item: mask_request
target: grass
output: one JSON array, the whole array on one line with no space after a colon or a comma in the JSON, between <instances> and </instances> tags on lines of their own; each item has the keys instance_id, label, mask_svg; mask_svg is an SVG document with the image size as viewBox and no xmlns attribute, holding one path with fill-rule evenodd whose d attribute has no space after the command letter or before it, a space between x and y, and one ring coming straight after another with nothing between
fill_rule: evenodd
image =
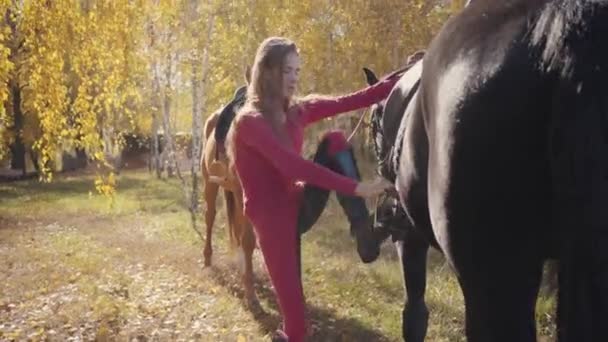
<instances>
[{"instance_id":1,"label":"grass","mask_svg":"<svg viewBox=\"0 0 608 342\"><path fill-rule=\"evenodd\" d=\"M59 177L53 184L42 184L32 180L0 185L0 283L0 340L67 340L71 338L126 341L139 340L263 341L281 322L259 251L255 252L256 287L264 312L249 312L243 304L240 281L227 249L222 209L217 219L214 240L214 266L210 269L202 269L202 242L191 228L178 182L155 179L144 172L128 172L120 175L115 201L93 194L93 179L88 176ZM345 218L333 200L318 225L303 238L304 287L314 330L313 341L400 341L403 294L400 268L393 248L386 243L380 260L371 265L363 265L356 255L354 243L349 236ZM440 254L432 250L430 254L427 300L431 314L428 341L464 341L463 299L455 278ZM555 301L544 295L538 302L539 335L553 339Z\"/></svg>"}]
</instances>

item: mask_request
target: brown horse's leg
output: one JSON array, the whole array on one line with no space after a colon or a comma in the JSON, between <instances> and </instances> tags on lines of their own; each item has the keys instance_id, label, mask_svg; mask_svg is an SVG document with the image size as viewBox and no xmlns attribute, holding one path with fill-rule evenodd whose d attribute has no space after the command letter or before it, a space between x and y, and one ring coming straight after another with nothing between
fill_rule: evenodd
<instances>
[{"instance_id":1,"label":"brown horse's leg","mask_svg":"<svg viewBox=\"0 0 608 342\"><path fill-rule=\"evenodd\" d=\"M247 301L250 306L254 306L259 303L255 293L253 279L253 261L252 263L253 251L254 251L256 242L252 227L248 222L244 222L244 229L242 239L242 246L244 254L245 264L244 272L242 278L245 290L245 294Z\"/></svg>"},{"instance_id":2,"label":"brown horse's leg","mask_svg":"<svg viewBox=\"0 0 608 342\"><path fill-rule=\"evenodd\" d=\"M253 267L252 258L256 243L256 239L251 225L248 221L243 212L242 193L238 190L232 193L235 207L234 211L236 230L239 234L238 239L239 248L242 249L243 256L242 279L245 292L245 297L249 306L253 308L259 304L255 293L253 281Z\"/></svg>"},{"instance_id":3,"label":"brown horse's leg","mask_svg":"<svg viewBox=\"0 0 608 342\"><path fill-rule=\"evenodd\" d=\"M213 227L216 215L216 200L219 188L217 184L207 181L206 180L204 190L204 194L206 205L205 219L206 221L206 237L204 249L203 253L204 257L204 266L207 267L211 265L212 251L212 237Z\"/></svg>"}]
</instances>

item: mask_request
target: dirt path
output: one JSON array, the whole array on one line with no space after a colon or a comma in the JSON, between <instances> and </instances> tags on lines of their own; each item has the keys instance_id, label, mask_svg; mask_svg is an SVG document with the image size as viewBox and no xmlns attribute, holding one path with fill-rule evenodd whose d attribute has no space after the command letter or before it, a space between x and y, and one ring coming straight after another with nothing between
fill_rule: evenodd
<instances>
[{"instance_id":1,"label":"dirt path","mask_svg":"<svg viewBox=\"0 0 608 342\"><path fill-rule=\"evenodd\" d=\"M271 288L258 254L255 258L256 291L261 300L262 310L249 311L245 305L239 275L224 246L221 223L218 227L219 234L214 247L214 267L203 269L199 246L178 235L172 237L160 217L138 214L112 217L81 214L77 216L63 216L60 223L49 217L23 220L2 220L0 232L0 258L7 261L0 266L1 282L8 285L0 291L0 340L44 340L79 341L83 340L158 341L269 341L269 334L280 325L280 318ZM387 341L391 339L365 327L355 319L340 319L330 310L310 304L315 341Z\"/></svg>"},{"instance_id":2,"label":"dirt path","mask_svg":"<svg viewBox=\"0 0 608 342\"><path fill-rule=\"evenodd\" d=\"M255 315L245 309L240 300L240 285L224 251L216 246L216 263L219 267L203 270L198 247L158 236L163 230L154 228L154 218L135 215L115 218L91 217L67 217L60 224L50 219L17 221L2 220L0 234L0 251L2 282L0 309L0 339L65 340L159 340L250 341L263 340L270 327L279 323L276 311L267 308L267 314ZM257 281L259 290L268 292L266 280Z\"/></svg>"}]
</instances>

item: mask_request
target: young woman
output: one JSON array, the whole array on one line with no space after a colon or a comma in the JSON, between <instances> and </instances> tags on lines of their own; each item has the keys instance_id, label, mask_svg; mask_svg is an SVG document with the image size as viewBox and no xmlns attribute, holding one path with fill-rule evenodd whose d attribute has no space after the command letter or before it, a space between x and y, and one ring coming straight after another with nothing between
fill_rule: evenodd
<instances>
[{"instance_id":1,"label":"young woman","mask_svg":"<svg viewBox=\"0 0 608 342\"><path fill-rule=\"evenodd\" d=\"M258 49L253 66L251 81L247 93L247 101L237 115L228 136L228 154L242 184L245 214L254 227L284 320L284 332L279 332L283 339L292 342L302 342L306 336L305 307L299 268L297 221L301 204L303 188L302 182L322 189L333 190L342 195L361 197L369 197L379 194L392 185L382 178L369 182L357 182L354 161L342 152L350 149L343 135L333 132L325 136L327 152L348 176L342 175L300 156L303 143L303 131L306 126L327 117L369 106L385 98L398 80L401 73L397 72L374 85L352 94L340 97L327 97L313 96L297 101L293 99L300 70L300 57L295 44L288 39L273 37L265 40Z\"/></svg>"}]
</instances>

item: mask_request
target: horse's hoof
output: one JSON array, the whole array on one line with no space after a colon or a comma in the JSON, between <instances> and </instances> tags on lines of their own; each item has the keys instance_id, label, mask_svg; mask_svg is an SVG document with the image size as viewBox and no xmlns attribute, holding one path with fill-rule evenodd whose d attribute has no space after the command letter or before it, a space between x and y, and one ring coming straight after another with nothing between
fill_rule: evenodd
<instances>
[{"instance_id":1,"label":"horse's hoof","mask_svg":"<svg viewBox=\"0 0 608 342\"><path fill-rule=\"evenodd\" d=\"M424 341L427 333L428 325L429 313L428 309L424 303L421 303L417 305L412 305L411 303L407 303L402 315L403 319L402 325L404 341L420 342Z\"/></svg>"},{"instance_id":2,"label":"horse's hoof","mask_svg":"<svg viewBox=\"0 0 608 342\"><path fill-rule=\"evenodd\" d=\"M208 246L206 246L203 250L202 252L203 260L204 267L209 267L212 265L212 261L213 249Z\"/></svg>"},{"instance_id":3,"label":"horse's hoof","mask_svg":"<svg viewBox=\"0 0 608 342\"><path fill-rule=\"evenodd\" d=\"M251 312L255 314L263 313L263 309L257 297L253 296L255 297L249 298L246 301L246 303L247 309Z\"/></svg>"},{"instance_id":4,"label":"horse's hoof","mask_svg":"<svg viewBox=\"0 0 608 342\"><path fill-rule=\"evenodd\" d=\"M259 305L259 301L256 295L252 294L254 295L246 295L246 299L248 306Z\"/></svg>"},{"instance_id":5,"label":"horse's hoof","mask_svg":"<svg viewBox=\"0 0 608 342\"><path fill-rule=\"evenodd\" d=\"M215 272L213 268L214 267L204 267L201 272L204 277L213 277Z\"/></svg>"},{"instance_id":6,"label":"horse's hoof","mask_svg":"<svg viewBox=\"0 0 608 342\"><path fill-rule=\"evenodd\" d=\"M373 231L366 227L361 227L355 230L355 235L357 246L357 251L359 256L363 263L370 263L375 261L379 257L380 253L380 243L378 238Z\"/></svg>"}]
</instances>

